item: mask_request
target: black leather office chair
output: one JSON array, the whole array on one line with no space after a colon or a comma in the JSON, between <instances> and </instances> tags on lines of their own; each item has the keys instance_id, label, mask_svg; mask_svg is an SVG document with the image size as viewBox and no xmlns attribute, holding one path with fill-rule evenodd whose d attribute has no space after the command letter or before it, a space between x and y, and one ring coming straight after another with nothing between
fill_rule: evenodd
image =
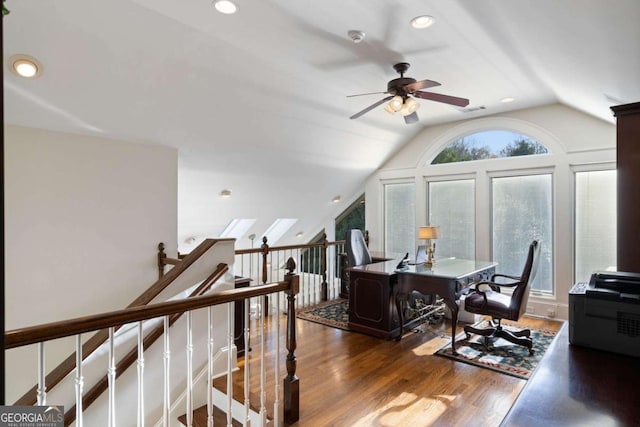
<instances>
[{"instance_id":1,"label":"black leather office chair","mask_svg":"<svg viewBox=\"0 0 640 427\"><path fill-rule=\"evenodd\" d=\"M480 335L485 337L485 345L488 345L491 338L501 338L518 345L526 346L533 355L533 345L529 330L510 331L503 328L501 324L502 319L517 321L525 313L531 284L536 276L540 255L540 243L534 240L530 245L526 262L521 276L513 276L502 274L494 274L490 281L477 282L465 298L465 310L472 313L491 316L490 327L481 329L465 325L464 330L468 339L472 333ZM514 288L511 296L500 293L501 287ZM499 277L509 279L510 283L498 283L494 281Z\"/></svg>"},{"instance_id":2,"label":"black leather office chair","mask_svg":"<svg viewBox=\"0 0 640 427\"><path fill-rule=\"evenodd\" d=\"M361 230L357 229L352 229L347 231L345 241L345 249L347 256L348 266L351 267L372 263L372 259Z\"/></svg>"}]
</instances>

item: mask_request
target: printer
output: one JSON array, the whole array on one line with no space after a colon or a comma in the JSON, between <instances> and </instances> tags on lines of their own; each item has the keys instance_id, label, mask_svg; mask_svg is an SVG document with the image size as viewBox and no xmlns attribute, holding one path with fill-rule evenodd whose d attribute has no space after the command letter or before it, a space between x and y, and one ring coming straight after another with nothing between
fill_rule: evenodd
<instances>
[{"instance_id":1,"label":"printer","mask_svg":"<svg viewBox=\"0 0 640 427\"><path fill-rule=\"evenodd\" d=\"M618 272L597 272L592 274L589 283L576 283L569 292L569 342L573 344L632 356L640 358L640 273Z\"/></svg>"}]
</instances>

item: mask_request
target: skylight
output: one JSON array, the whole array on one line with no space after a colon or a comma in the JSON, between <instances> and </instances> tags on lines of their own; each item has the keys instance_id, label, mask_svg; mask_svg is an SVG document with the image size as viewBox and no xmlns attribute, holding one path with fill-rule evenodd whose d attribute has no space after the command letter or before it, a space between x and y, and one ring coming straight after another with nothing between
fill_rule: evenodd
<instances>
[{"instance_id":1,"label":"skylight","mask_svg":"<svg viewBox=\"0 0 640 427\"><path fill-rule=\"evenodd\" d=\"M233 219L225 228L220 234L220 237L234 238L239 239L245 236L247 232L253 225L256 221L256 219Z\"/></svg>"},{"instance_id":2,"label":"skylight","mask_svg":"<svg viewBox=\"0 0 640 427\"><path fill-rule=\"evenodd\" d=\"M272 247L298 220L294 218L277 218L267 230L264 234L267 238L267 243Z\"/></svg>"}]
</instances>

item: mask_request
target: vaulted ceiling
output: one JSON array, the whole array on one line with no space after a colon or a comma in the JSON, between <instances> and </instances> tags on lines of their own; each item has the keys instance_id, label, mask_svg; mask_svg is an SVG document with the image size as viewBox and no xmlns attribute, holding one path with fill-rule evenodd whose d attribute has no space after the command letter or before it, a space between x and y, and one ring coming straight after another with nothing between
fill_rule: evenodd
<instances>
[{"instance_id":1,"label":"vaulted ceiling","mask_svg":"<svg viewBox=\"0 0 640 427\"><path fill-rule=\"evenodd\" d=\"M235 0L239 8L235 15L218 14L210 0L68 0L40 1L6 0L11 13L4 18L4 63L14 54L31 54L43 64L43 74L33 81L20 78L5 70L5 123L178 147L179 151L179 243L190 237L217 236L233 218L256 218L256 223L245 232L260 235L277 218L298 218L282 241L303 230L306 240L361 193L365 179L425 126L559 102L609 122L614 122L608 106L640 100L640 3L636 0L466 0L378 0L356 1ZM352 121L348 117L382 98L384 94L350 97L346 95L386 91L386 81L398 77L391 65L403 61L411 63L407 76L438 81L442 85L428 90L471 99L466 109L421 99L420 122L406 126L401 116L390 116L381 106ZM423 13L435 17L435 25L421 30L410 27L409 20ZM347 34L350 29L364 31L364 41L355 44ZM232 198L218 197L222 189L232 189ZM339 194L343 202L330 203ZM515 101L501 103L508 96Z\"/></svg>"}]
</instances>

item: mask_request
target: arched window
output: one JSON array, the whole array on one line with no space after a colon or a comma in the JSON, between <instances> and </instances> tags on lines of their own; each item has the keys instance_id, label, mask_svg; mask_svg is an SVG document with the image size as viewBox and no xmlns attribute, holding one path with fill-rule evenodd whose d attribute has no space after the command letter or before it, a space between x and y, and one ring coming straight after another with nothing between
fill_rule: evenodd
<instances>
[{"instance_id":1,"label":"arched window","mask_svg":"<svg viewBox=\"0 0 640 427\"><path fill-rule=\"evenodd\" d=\"M452 163L476 160L521 156L545 154L549 153L548 148L534 139L526 135L507 130L488 130L470 134L460 138L447 145L433 160L432 164Z\"/></svg>"}]
</instances>

